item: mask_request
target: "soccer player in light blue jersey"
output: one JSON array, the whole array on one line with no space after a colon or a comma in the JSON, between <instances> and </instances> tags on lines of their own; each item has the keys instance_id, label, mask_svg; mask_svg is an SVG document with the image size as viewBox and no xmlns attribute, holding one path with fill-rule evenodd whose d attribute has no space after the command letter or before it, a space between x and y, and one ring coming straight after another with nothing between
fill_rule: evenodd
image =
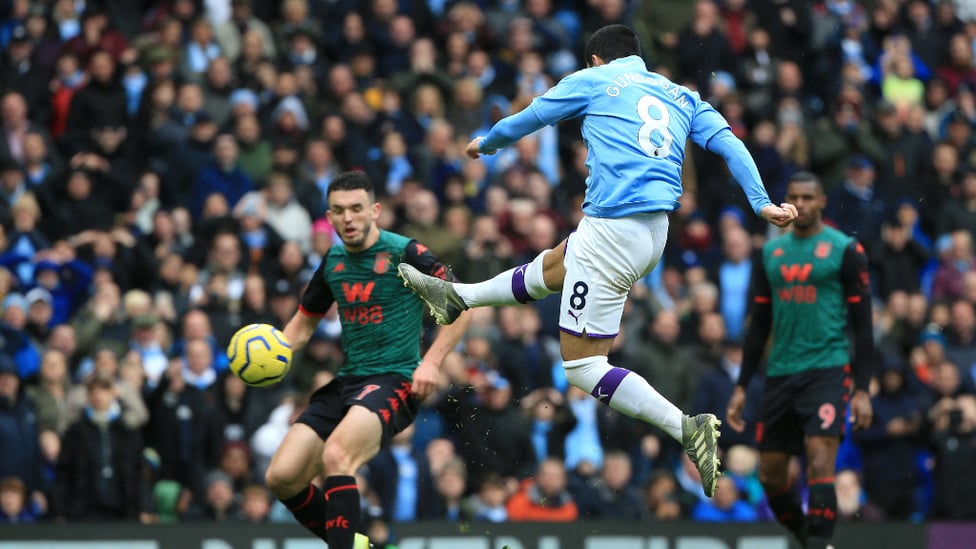
<instances>
[{"instance_id":1,"label":"soccer player in light blue jersey","mask_svg":"<svg viewBox=\"0 0 976 549\"><path fill-rule=\"evenodd\" d=\"M625 301L632 285L655 267L663 252L668 230L668 213L678 208L686 139L722 156L746 194L756 214L783 228L795 218L795 208L787 203L777 207L769 201L754 161L741 141L733 135L726 120L697 94L647 69L640 55L640 43L635 33L624 25L610 25L595 32L586 47L587 68L570 74L520 112L498 121L485 136L474 139L466 148L470 158L492 153L543 127L567 119L583 117L582 135L588 147L586 193L582 208L585 215L574 233L554 249L543 252L532 261L477 284L454 284L423 275L404 264L399 270L405 281L428 304L439 323L448 324L469 307L525 303L562 290L560 320L562 361L568 381L619 411L657 426L681 443L700 472L705 495L711 496L716 489L719 463L716 453L719 421L712 413L689 417L650 386L641 376L608 363L607 355L618 332Z\"/></svg>"}]
</instances>

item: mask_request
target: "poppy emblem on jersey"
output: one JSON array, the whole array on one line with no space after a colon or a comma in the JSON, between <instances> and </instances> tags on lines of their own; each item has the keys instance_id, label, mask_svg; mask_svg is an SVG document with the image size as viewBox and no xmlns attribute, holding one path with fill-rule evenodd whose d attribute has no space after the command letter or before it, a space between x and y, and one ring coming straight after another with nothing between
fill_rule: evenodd
<instances>
[{"instance_id":1,"label":"poppy emblem on jersey","mask_svg":"<svg viewBox=\"0 0 976 549\"><path fill-rule=\"evenodd\" d=\"M343 262L339 262L333 267L332 272L341 272L345 270L345 267Z\"/></svg>"},{"instance_id":2,"label":"poppy emblem on jersey","mask_svg":"<svg viewBox=\"0 0 976 549\"><path fill-rule=\"evenodd\" d=\"M378 274L382 274L387 272L392 264L390 258L390 254L387 252L379 252L376 256L374 263L373 268L374 273Z\"/></svg>"},{"instance_id":3,"label":"poppy emblem on jersey","mask_svg":"<svg viewBox=\"0 0 976 549\"><path fill-rule=\"evenodd\" d=\"M814 254L816 258L821 259L827 258L829 256L832 246L831 242L819 242L816 247Z\"/></svg>"},{"instance_id":4,"label":"poppy emblem on jersey","mask_svg":"<svg viewBox=\"0 0 976 549\"><path fill-rule=\"evenodd\" d=\"M782 248L777 248L773 251L772 256L775 257L779 257L785 254Z\"/></svg>"}]
</instances>

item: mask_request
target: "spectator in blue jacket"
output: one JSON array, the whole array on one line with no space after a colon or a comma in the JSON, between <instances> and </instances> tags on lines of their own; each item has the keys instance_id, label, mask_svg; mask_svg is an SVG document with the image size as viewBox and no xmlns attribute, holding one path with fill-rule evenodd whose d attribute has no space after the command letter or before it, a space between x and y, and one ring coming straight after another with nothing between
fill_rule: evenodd
<instances>
[{"instance_id":1,"label":"spectator in blue jacket","mask_svg":"<svg viewBox=\"0 0 976 549\"><path fill-rule=\"evenodd\" d=\"M34 497L38 497L42 471L35 411L32 403L22 390L20 377L17 371L17 367L8 355L0 352L0 442L0 478L14 476L23 481L26 491Z\"/></svg>"},{"instance_id":2,"label":"spectator in blue jacket","mask_svg":"<svg viewBox=\"0 0 976 549\"><path fill-rule=\"evenodd\" d=\"M208 196L215 193L220 194L226 199L228 204L236 204L245 194L253 189L254 185L251 179L238 163L239 147L235 138L228 133L217 137L214 143L213 156L213 161L199 173L194 187L190 205L190 211L194 219L198 219L202 213L204 204Z\"/></svg>"},{"instance_id":3,"label":"spectator in blue jacket","mask_svg":"<svg viewBox=\"0 0 976 549\"><path fill-rule=\"evenodd\" d=\"M718 488L712 499L699 501L692 513L692 518L697 521L710 522L753 522L757 520L757 510L741 499L739 490L734 479L728 476L723 476L718 479Z\"/></svg>"}]
</instances>

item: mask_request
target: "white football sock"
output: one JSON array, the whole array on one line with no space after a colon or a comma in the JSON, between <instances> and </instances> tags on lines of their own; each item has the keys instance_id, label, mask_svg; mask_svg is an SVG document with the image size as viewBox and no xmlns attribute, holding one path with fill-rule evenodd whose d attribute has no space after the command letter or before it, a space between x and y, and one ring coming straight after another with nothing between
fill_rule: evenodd
<instances>
[{"instance_id":1,"label":"white football sock","mask_svg":"<svg viewBox=\"0 0 976 549\"><path fill-rule=\"evenodd\" d=\"M532 262L505 271L486 281L470 284L457 283L453 285L456 292L469 307L509 305L515 305L543 298L556 292L546 287L543 274L543 262L545 255L552 250L545 250L536 256Z\"/></svg>"},{"instance_id":2,"label":"white football sock","mask_svg":"<svg viewBox=\"0 0 976 549\"><path fill-rule=\"evenodd\" d=\"M628 370L610 365L606 356L592 356L563 362L567 380L575 386L584 390L617 411L659 427L680 443L682 440L682 426L683 412L659 393L641 376Z\"/></svg>"}]
</instances>

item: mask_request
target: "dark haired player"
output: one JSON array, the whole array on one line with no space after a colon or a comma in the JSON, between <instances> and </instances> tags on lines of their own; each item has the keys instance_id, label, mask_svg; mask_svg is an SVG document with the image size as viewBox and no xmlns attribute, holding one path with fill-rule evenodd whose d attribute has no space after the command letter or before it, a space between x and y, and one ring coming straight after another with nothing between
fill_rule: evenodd
<instances>
[{"instance_id":1,"label":"dark haired player","mask_svg":"<svg viewBox=\"0 0 976 549\"><path fill-rule=\"evenodd\" d=\"M468 307L525 303L564 289L560 307L561 351L567 380L615 409L657 426L681 444L701 474L704 493L711 497L717 486L719 461L716 453L719 421L712 413L688 417L637 374L609 364L607 356L620 325L624 305L631 286L657 266L667 238L668 213L678 208L686 139L722 156L745 192L756 214L780 226L788 225L794 217L790 205L776 206L769 201L755 164L742 142L733 135L726 120L696 93L648 70L640 54L640 44L635 32L625 25L609 25L595 32L584 49L588 67L567 76L523 110L496 123L486 136L473 139L466 151L473 158L494 152L545 126L582 116L582 136L588 148L586 194L582 209L585 216L574 233L553 250L544 251L532 261L479 284L451 284L424 276L407 265L400 267L404 279L423 297L440 323L449 323Z\"/></svg>"},{"instance_id":2,"label":"dark haired player","mask_svg":"<svg viewBox=\"0 0 976 549\"><path fill-rule=\"evenodd\" d=\"M329 185L327 216L345 245L331 247L304 293L298 310L283 330L294 351L304 346L331 305L337 302L342 326L342 347L346 359L336 379L316 391L274 455L266 474L266 484L304 526L329 544L330 549L352 549L369 546L365 538L356 534L360 511L360 497L353 474L397 434L413 422L419 402L436 388L441 360L457 344L467 326L467 319L440 331L421 361L420 348L424 303L405 286L397 274L396 265L403 261L432 276L445 277L447 270L426 247L406 237L379 229L376 223L382 205L376 202L373 185L365 174L348 171L337 176ZM323 472L326 480L322 489L310 483Z\"/></svg>"},{"instance_id":3,"label":"dark haired player","mask_svg":"<svg viewBox=\"0 0 976 549\"><path fill-rule=\"evenodd\" d=\"M786 198L798 211L793 231L765 243L760 263L753 269L751 319L746 335L742 369L727 410L728 425L740 432L746 427L741 417L748 385L761 360L771 331L774 339L767 363L761 413L756 435L760 451L760 479L775 517L810 548L826 548L833 533L837 506L834 484L835 463L839 445L845 431L845 410L851 390L851 372L854 384L850 416L856 430L870 426L873 412L868 392L875 350L872 335L872 315L867 258L859 242L822 223L821 213L827 202L820 182L812 173L801 172L790 178ZM805 517L796 488L788 483L788 466L791 455L806 454L806 477L809 488L808 512ZM853 333L853 353L847 333Z\"/></svg>"}]
</instances>

